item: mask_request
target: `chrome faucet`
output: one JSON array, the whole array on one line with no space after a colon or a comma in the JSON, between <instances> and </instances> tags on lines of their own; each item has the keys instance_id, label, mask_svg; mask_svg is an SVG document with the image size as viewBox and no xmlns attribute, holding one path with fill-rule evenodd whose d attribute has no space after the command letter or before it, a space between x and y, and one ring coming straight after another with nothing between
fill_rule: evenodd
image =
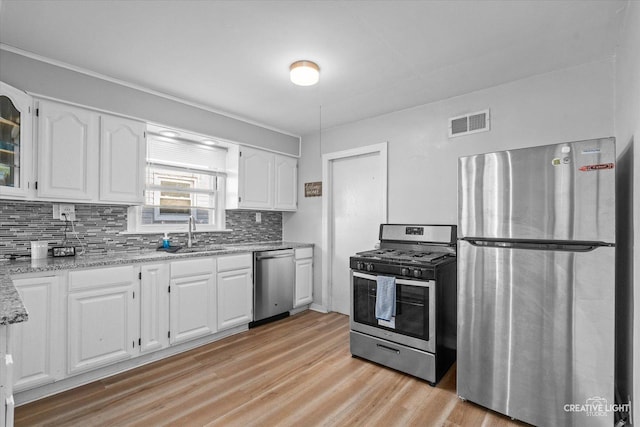
<instances>
[{"instance_id":1,"label":"chrome faucet","mask_svg":"<svg viewBox=\"0 0 640 427\"><path fill-rule=\"evenodd\" d=\"M189 216L188 225L188 240L187 244L188 248L192 248L192 231L196 231L196 224L194 219L193 216Z\"/></svg>"}]
</instances>

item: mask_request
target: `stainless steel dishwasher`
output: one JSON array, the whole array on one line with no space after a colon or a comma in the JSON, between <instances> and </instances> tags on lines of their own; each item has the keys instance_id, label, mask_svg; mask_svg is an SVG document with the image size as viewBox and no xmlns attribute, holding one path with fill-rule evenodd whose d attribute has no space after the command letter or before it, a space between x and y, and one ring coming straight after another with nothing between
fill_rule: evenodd
<instances>
[{"instance_id":1,"label":"stainless steel dishwasher","mask_svg":"<svg viewBox=\"0 0 640 427\"><path fill-rule=\"evenodd\" d=\"M254 252L254 320L249 326L251 327L289 316L289 310L293 309L294 280L295 269L293 249L286 249L282 250L273 250Z\"/></svg>"}]
</instances>

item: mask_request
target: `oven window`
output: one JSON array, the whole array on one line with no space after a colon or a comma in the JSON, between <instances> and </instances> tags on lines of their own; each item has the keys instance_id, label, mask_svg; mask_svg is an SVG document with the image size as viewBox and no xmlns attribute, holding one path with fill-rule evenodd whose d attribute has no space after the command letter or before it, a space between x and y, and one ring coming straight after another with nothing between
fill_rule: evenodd
<instances>
[{"instance_id":1,"label":"oven window","mask_svg":"<svg viewBox=\"0 0 640 427\"><path fill-rule=\"evenodd\" d=\"M377 286L375 281L353 276L353 283L354 289L353 314L355 322L364 324L429 341L429 288L420 286L396 285L396 306L395 329L379 325L375 315L376 290Z\"/></svg>"}]
</instances>

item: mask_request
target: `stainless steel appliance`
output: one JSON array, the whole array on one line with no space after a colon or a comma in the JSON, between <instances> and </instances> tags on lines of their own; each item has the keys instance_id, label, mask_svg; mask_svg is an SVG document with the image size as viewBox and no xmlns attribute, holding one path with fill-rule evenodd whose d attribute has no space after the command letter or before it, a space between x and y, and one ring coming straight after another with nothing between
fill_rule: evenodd
<instances>
[{"instance_id":1,"label":"stainless steel appliance","mask_svg":"<svg viewBox=\"0 0 640 427\"><path fill-rule=\"evenodd\" d=\"M613 412L606 406L614 404L614 342L615 142L612 137L470 156L459 158L458 330L457 392L459 396L519 420L541 426L613 426Z\"/></svg>"},{"instance_id":2,"label":"stainless steel appliance","mask_svg":"<svg viewBox=\"0 0 640 427\"><path fill-rule=\"evenodd\" d=\"M249 326L255 326L287 316L293 307L294 279L295 270L293 249L254 252L254 320Z\"/></svg>"},{"instance_id":3,"label":"stainless steel appliance","mask_svg":"<svg viewBox=\"0 0 640 427\"><path fill-rule=\"evenodd\" d=\"M434 386L455 360L456 346L456 225L415 225L381 224L380 229L380 248L358 253L350 258L351 286L350 348L352 354L421 378ZM389 321L376 319L375 309L378 296L377 280L379 276L395 278L395 316Z\"/></svg>"}]
</instances>

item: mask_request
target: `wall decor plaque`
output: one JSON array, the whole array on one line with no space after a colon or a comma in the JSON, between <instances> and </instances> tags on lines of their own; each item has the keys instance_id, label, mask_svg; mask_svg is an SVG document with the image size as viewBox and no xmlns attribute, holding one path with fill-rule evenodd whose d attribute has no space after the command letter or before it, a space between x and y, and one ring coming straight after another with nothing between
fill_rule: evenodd
<instances>
[{"instance_id":1,"label":"wall decor plaque","mask_svg":"<svg viewBox=\"0 0 640 427\"><path fill-rule=\"evenodd\" d=\"M305 190L305 197L317 197L322 196L322 182L320 181L318 182L312 182L306 183L304 184Z\"/></svg>"}]
</instances>

